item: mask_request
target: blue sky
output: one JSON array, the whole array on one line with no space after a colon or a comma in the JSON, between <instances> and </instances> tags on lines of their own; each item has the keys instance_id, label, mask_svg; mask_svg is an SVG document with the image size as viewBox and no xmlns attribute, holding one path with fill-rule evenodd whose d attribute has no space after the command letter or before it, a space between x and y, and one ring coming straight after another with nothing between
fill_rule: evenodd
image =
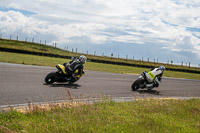
<instances>
[{"instance_id":1,"label":"blue sky","mask_svg":"<svg viewBox=\"0 0 200 133\"><path fill-rule=\"evenodd\" d=\"M115 57L119 56L125 59L127 54L130 59L134 58L138 60L141 59L153 61L166 62L173 60L174 63L181 63L183 60L184 64L189 62L196 66L200 63L200 10L200 0L180 0L182 1L174 0L99 0L58 0L54 1L48 0L17 0L19 1L10 0L6 1L0 1L0 32L6 39L11 35L14 37L19 35L19 39L23 40L27 37L30 41L34 37L36 42L47 40L48 45L51 45L56 42L59 48L68 48L70 50L78 48L79 52L94 54L94 52L99 55L103 54L109 56L113 53Z\"/></svg>"},{"instance_id":2,"label":"blue sky","mask_svg":"<svg viewBox=\"0 0 200 133\"><path fill-rule=\"evenodd\" d=\"M27 16L33 15L36 14L36 13L25 10L20 9L10 8L2 6L0 6L0 11L6 12L11 11L19 12Z\"/></svg>"}]
</instances>

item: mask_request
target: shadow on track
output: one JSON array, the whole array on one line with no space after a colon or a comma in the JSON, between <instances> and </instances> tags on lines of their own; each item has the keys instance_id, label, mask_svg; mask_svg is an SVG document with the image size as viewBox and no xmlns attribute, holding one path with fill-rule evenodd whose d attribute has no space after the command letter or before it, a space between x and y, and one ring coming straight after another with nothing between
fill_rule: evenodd
<instances>
[{"instance_id":1,"label":"shadow on track","mask_svg":"<svg viewBox=\"0 0 200 133\"><path fill-rule=\"evenodd\" d=\"M161 92L154 90L138 90L137 92L141 94L146 94L144 93L148 94L159 95L163 95L159 93Z\"/></svg>"},{"instance_id":2,"label":"shadow on track","mask_svg":"<svg viewBox=\"0 0 200 133\"><path fill-rule=\"evenodd\" d=\"M81 85L75 84L50 84L47 86L54 87L64 87L74 89L79 89L77 88L81 87ZM46 85L48 84L43 84Z\"/></svg>"}]
</instances>

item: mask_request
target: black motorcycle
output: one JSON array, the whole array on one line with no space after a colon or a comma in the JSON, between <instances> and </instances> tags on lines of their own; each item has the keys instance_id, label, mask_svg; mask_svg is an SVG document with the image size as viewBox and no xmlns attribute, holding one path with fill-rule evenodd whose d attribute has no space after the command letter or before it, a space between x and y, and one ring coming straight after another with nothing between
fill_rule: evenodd
<instances>
[{"instance_id":1,"label":"black motorcycle","mask_svg":"<svg viewBox=\"0 0 200 133\"><path fill-rule=\"evenodd\" d=\"M74 71L74 75L72 78L72 74L69 74L64 71L60 68L65 68L64 63L63 65L59 64L57 66L56 64L56 68L59 69L55 72L52 72L48 74L47 75L45 78L46 85L47 84L51 84L55 82L64 82L73 83L79 80L81 76L82 77L85 73L83 69L82 75L77 74L80 73L77 71L79 71L78 69ZM73 78L74 77L76 78Z\"/></svg>"}]
</instances>

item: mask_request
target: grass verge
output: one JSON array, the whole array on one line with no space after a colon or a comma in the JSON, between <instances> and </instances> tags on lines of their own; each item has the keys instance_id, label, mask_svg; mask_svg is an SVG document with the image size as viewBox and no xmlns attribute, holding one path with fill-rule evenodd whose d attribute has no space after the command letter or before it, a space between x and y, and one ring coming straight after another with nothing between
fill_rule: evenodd
<instances>
[{"instance_id":1,"label":"grass verge","mask_svg":"<svg viewBox=\"0 0 200 133\"><path fill-rule=\"evenodd\" d=\"M4 39L0 39L0 48L7 48L19 50L23 50L31 52L37 52L51 54L55 54L65 56L78 56L82 54L80 53L72 52L54 47L42 44L37 43L33 43L29 42L12 40ZM183 66L177 65L166 64L154 62L138 60L127 59L117 58L113 58L106 56L96 56L89 54L87 54L87 58L96 60L107 61L115 63L120 63L133 64L138 66L140 65L152 67L156 67L162 65L164 65L166 68L171 69L180 70L178 69L187 70L191 70L195 71L200 72L200 68L194 67Z\"/></svg>"},{"instance_id":2,"label":"grass verge","mask_svg":"<svg viewBox=\"0 0 200 133\"><path fill-rule=\"evenodd\" d=\"M14 111L4 112L0 113L0 132L75 132L73 133L83 132L87 133L94 132L137 132L141 133L152 132L156 133L165 132L196 133L200 133L200 99L178 100L164 100L146 99L144 100L138 100L131 102L122 102L118 103L111 100L106 100L108 101L92 104L87 104L74 107L65 107L53 108L49 111L40 110L39 108L28 113L22 113Z\"/></svg>"},{"instance_id":3,"label":"grass verge","mask_svg":"<svg viewBox=\"0 0 200 133\"><path fill-rule=\"evenodd\" d=\"M46 66L50 66L54 67L55 65L64 63L65 62L69 62L69 60L60 58L47 57L31 55L21 54L4 52L0 52L0 62L4 62L22 64L33 65ZM100 71L118 73L139 74L140 74L144 71L149 71L149 69L147 68L142 68L126 66L116 65L107 64L99 63L87 62L85 66L86 70ZM190 79L195 79L200 80L200 75L198 74L182 72L170 71L165 71L164 76L167 77L183 78Z\"/></svg>"}]
</instances>

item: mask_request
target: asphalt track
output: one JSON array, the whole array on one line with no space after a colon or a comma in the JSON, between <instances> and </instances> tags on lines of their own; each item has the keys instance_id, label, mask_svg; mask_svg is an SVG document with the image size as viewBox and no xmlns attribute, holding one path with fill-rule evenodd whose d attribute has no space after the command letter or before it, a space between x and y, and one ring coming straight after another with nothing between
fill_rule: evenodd
<instances>
[{"instance_id":1,"label":"asphalt track","mask_svg":"<svg viewBox=\"0 0 200 133\"><path fill-rule=\"evenodd\" d=\"M119 74L102 72L92 71L86 71L86 74L77 82L73 84L59 83L54 84L50 85L45 85L44 80L45 77L49 72L56 71L56 68L52 67L42 67L38 66L24 65L5 63L0 63L0 106L18 104L24 104L29 103L54 101L59 100L65 100L69 99L69 91L71 96L75 99L79 99L94 98L105 96L118 97L133 97L131 98L149 97L200 97L200 81L198 80L179 79L173 78L163 78L162 82L159 88L155 88L151 91L143 90L135 91L131 91L131 85L133 81L137 79L138 75Z\"/></svg>"}]
</instances>

